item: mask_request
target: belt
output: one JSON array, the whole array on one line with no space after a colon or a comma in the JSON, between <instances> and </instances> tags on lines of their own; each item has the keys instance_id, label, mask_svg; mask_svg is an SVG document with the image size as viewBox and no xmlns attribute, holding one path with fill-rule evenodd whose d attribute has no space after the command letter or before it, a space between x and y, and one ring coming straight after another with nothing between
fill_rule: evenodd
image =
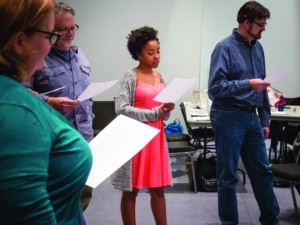
<instances>
[{"instance_id":1,"label":"belt","mask_svg":"<svg viewBox=\"0 0 300 225\"><path fill-rule=\"evenodd\" d=\"M252 112L256 113L257 108L250 107L244 106L237 106L236 108L240 109L245 111Z\"/></svg>"},{"instance_id":2,"label":"belt","mask_svg":"<svg viewBox=\"0 0 300 225\"><path fill-rule=\"evenodd\" d=\"M229 106L217 106L217 108L227 110L225 109L230 110L235 110L237 109L244 110L244 111L256 113L257 112L257 108L255 107L244 106L238 105L233 105Z\"/></svg>"}]
</instances>

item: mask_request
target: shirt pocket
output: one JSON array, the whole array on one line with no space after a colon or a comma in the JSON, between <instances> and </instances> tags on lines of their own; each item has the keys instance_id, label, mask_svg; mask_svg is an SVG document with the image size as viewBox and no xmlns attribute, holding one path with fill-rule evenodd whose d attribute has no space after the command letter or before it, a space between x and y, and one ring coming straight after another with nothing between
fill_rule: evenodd
<instances>
[{"instance_id":1,"label":"shirt pocket","mask_svg":"<svg viewBox=\"0 0 300 225\"><path fill-rule=\"evenodd\" d=\"M80 65L81 72L87 75L88 76L90 76L91 72L91 70L90 66L84 65Z\"/></svg>"},{"instance_id":2,"label":"shirt pocket","mask_svg":"<svg viewBox=\"0 0 300 225\"><path fill-rule=\"evenodd\" d=\"M63 67L53 67L49 68L45 68L37 72L34 76L34 90L36 90L40 92L44 92L65 86L68 81L68 76L66 76L66 69Z\"/></svg>"},{"instance_id":3,"label":"shirt pocket","mask_svg":"<svg viewBox=\"0 0 300 225\"><path fill-rule=\"evenodd\" d=\"M83 80L79 81L82 83L83 88L86 88L91 82L91 70L90 66L86 65L79 65L80 70L81 74L81 79Z\"/></svg>"}]
</instances>

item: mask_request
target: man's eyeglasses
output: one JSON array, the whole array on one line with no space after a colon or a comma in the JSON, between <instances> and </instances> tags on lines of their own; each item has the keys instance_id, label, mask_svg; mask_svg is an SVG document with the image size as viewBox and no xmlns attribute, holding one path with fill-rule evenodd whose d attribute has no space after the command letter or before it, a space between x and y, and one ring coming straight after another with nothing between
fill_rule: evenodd
<instances>
[{"instance_id":1,"label":"man's eyeglasses","mask_svg":"<svg viewBox=\"0 0 300 225\"><path fill-rule=\"evenodd\" d=\"M37 29L34 29L33 32L37 32L47 34L50 36L46 37L50 40L50 44L53 45L55 44L61 35L61 32L57 31L50 32Z\"/></svg>"},{"instance_id":2,"label":"man's eyeglasses","mask_svg":"<svg viewBox=\"0 0 300 225\"><path fill-rule=\"evenodd\" d=\"M258 23L255 21L251 21L261 28L265 28L267 24L268 23Z\"/></svg>"},{"instance_id":3,"label":"man's eyeglasses","mask_svg":"<svg viewBox=\"0 0 300 225\"><path fill-rule=\"evenodd\" d=\"M54 28L62 33L74 32L78 30L79 29L79 25L75 24L74 26L67 28L56 28L58 27Z\"/></svg>"}]
</instances>

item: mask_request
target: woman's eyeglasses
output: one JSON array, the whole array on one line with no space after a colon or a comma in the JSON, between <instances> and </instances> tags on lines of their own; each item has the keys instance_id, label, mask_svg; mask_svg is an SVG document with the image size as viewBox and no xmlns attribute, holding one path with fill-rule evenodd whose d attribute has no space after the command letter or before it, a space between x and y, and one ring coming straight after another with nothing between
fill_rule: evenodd
<instances>
[{"instance_id":1,"label":"woman's eyeglasses","mask_svg":"<svg viewBox=\"0 0 300 225\"><path fill-rule=\"evenodd\" d=\"M55 30L52 32L50 32L34 28L31 28L24 31L25 34L29 34L35 32L43 33L44 34L48 34L47 38L49 39L51 45L53 45L57 42L61 35L61 32L56 30Z\"/></svg>"},{"instance_id":2,"label":"woman's eyeglasses","mask_svg":"<svg viewBox=\"0 0 300 225\"><path fill-rule=\"evenodd\" d=\"M47 34L50 36L46 37L50 40L50 44L53 45L55 44L61 35L61 32L57 31L50 32L37 29L35 29L34 32L37 32Z\"/></svg>"}]
</instances>

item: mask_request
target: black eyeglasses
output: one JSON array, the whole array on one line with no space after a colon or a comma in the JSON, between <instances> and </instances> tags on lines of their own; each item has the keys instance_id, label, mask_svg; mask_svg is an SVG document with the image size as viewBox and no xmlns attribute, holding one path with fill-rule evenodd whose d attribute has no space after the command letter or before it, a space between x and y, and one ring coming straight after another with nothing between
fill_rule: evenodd
<instances>
[{"instance_id":1,"label":"black eyeglasses","mask_svg":"<svg viewBox=\"0 0 300 225\"><path fill-rule=\"evenodd\" d=\"M267 24L268 23L258 23L255 21L251 21L261 28L265 28Z\"/></svg>"},{"instance_id":2,"label":"black eyeglasses","mask_svg":"<svg viewBox=\"0 0 300 225\"><path fill-rule=\"evenodd\" d=\"M35 29L34 32L37 32L47 34L50 36L46 37L50 40L50 44L53 45L55 44L61 35L61 32L57 31L50 32L37 29Z\"/></svg>"},{"instance_id":3,"label":"black eyeglasses","mask_svg":"<svg viewBox=\"0 0 300 225\"><path fill-rule=\"evenodd\" d=\"M61 35L61 32L54 30L56 31L50 32L34 28L31 28L24 31L24 33L28 35L29 34L34 32L45 33L43 34L48 34L47 38L49 39L51 45L54 45L57 41Z\"/></svg>"},{"instance_id":4,"label":"black eyeglasses","mask_svg":"<svg viewBox=\"0 0 300 225\"><path fill-rule=\"evenodd\" d=\"M61 32L61 33L74 32L78 30L79 29L79 25L75 24L74 26L67 28L69 27L63 28L59 28L55 27L55 29Z\"/></svg>"}]
</instances>

